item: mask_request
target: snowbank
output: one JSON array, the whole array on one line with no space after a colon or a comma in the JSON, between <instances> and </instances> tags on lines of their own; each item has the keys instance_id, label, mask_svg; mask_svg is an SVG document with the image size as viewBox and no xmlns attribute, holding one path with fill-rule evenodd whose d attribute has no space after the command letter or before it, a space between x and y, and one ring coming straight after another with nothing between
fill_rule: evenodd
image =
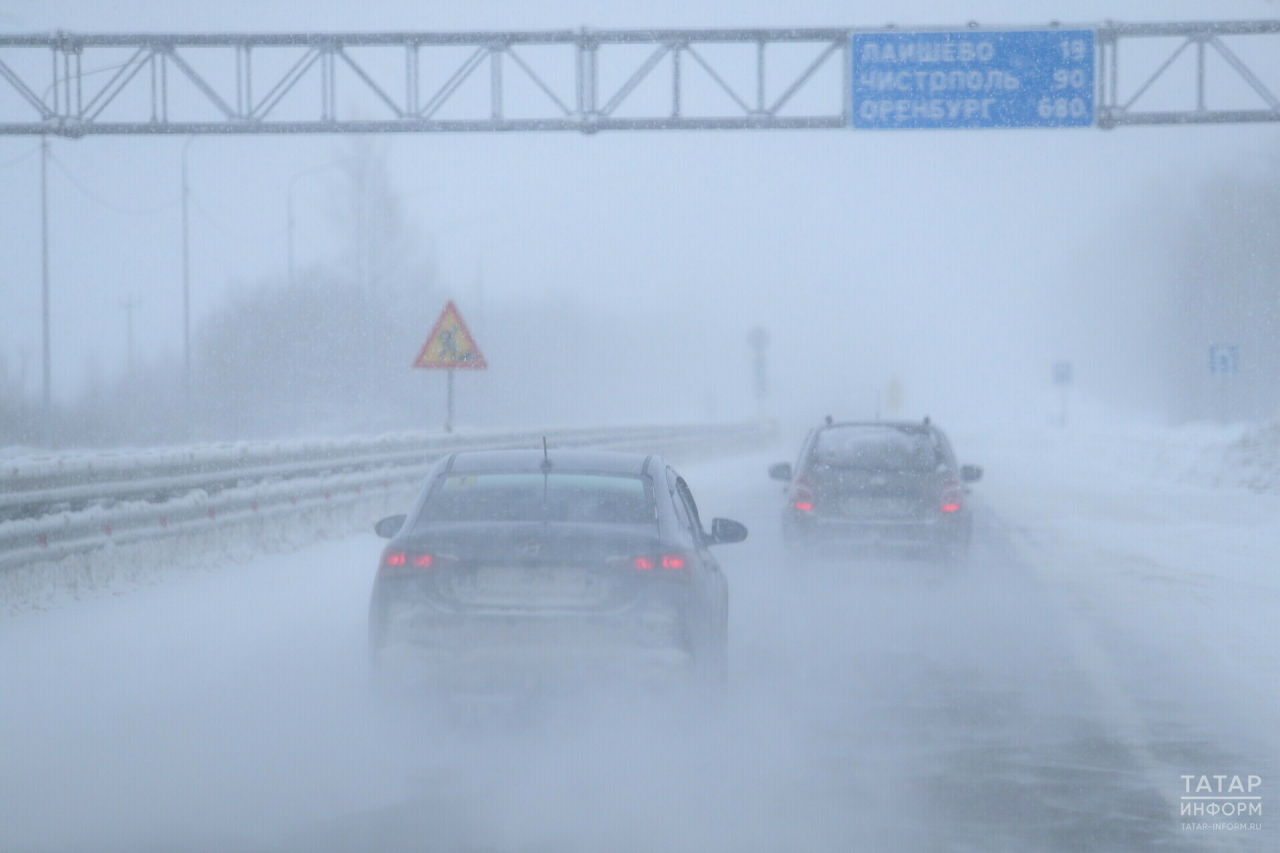
<instances>
[{"instance_id":1,"label":"snowbank","mask_svg":"<svg viewBox=\"0 0 1280 853\"><path fill-rule=\"evenodd\" d=\"M1280 420L1267 424L1251 427L1227 448L1225 455L1225 468L1230 472L1233 480L1254 491L1280 492Z\"/></svg>"},{"instance_id":2,"label":"snowbank","mask_svg":"<svg viewBox=\"0 0 1280 853\"><path fill-rule=\"evenodd\" d=\"M1191 424L1172 428L1142 425L1006 428L990 431L958 431L954 437L963 462L989 463L989 476L1001 477L1008 473L1003 457L1033 466L1042 475L1047 474L1063 484L1103 483L1114 482L1127 485L1160 486L1280 492L1280 422L1261 424Z\"/></svg>"},{"instance_id":3,"label":"snowbank","mask_svg":"<svg viewBox=\"0 0 1280 853\"><path fill-rule=\"evenodd\" d=\"M1274 734L1274 721L1280 714L1280 648L1273 622L1280 595L1275 556L1280 553L1280 481L1280 424L1226 426L1197 424L1174 428L1098 426L1014 428L954 435L964 461L986 463L986 476L974 491L1013 534L1013 541L1035 578L1064 603L1080 636L1081 659L1116 706L1115 718L1138 720L1131 733L1137 753L1151 755L1173 780L1199 760L1246 763L1264 773L1280 767L1280 738ZM1194 742L1233 753L1201 760L1181 752Z\"/></svg>"},{"instance_id":4,"label":"snowbank","mask_svg":"<svg viewBox=\"0 0 1280 853\"><path fill-rule=\"evenodd\" d=\"M412 487L342 505L172 537L105 547L52 562L41 562L0 572L0 615L59 608L81 600L121 594L157 584L174 573L211 572L229 565L244 564L263 554L289 553L319 541L335 540L370 531L375 520L401 510L410 501L416 489Z\"/></svg>"}]
</instances>

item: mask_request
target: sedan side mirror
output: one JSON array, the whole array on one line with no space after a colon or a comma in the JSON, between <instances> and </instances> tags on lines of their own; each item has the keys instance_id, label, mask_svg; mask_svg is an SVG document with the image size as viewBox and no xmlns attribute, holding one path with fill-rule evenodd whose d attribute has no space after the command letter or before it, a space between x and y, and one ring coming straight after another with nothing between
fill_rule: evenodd
<instances>
[{"instance_id":1,"label":"sedan side mirror","mask_svg":"<svg viewBox=\"0 0 1280 853\"><path fill-rule=\"evenodd\" d=\"M746 526L736 521L722 518L716 518L712 520L711 531L712 544L729 544L743 541L747 538L748 532Z\"/></svg>"},{"instance_id":2,"label":"sedan side mirror","mask_svg":"<svg viewBox=\"0 0 1280 853\"><path fill-rule=\"evenodd\" d=\"M377 535L383 538L389 539L396 535L403 526L407 516L405 515L396 515L384 518L377 522L374 528Z\"/></svg>"},{"instance_id":3,"label":"sedan side mirror","mask_svg":"<svg viewBox=\"0 0 1280 853\"><path fill-rule=\"evenodd\" d=\"M972 465L962 465L960 473L962 481L967 483L974 482L982 479L984 472L982 466Z\"/></svg>"},{"instance_id":4,"label":"sedan side mirror","mask_svg":"<svg viewBox=\"0 0 1280 853\"><path fill-rule=\"evenodd\" d=\"M790 463L782 462L769 466L768 471L769 477L774 480L790 482L793 476L792 469Z\"/></svg>"}]
</instances>

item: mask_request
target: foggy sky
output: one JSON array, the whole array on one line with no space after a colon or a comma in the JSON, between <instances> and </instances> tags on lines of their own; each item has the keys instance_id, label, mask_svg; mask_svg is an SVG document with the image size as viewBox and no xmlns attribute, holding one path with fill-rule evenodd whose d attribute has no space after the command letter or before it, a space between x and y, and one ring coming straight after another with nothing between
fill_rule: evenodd
<instances>
[{"instance_id":1,"label":"foggy sky","mask_svg":"<svg viewBox=\"0 0 1280 853\"><path fill-rule=\"evenodd\" d=\"M1221 127L976 131L816 131L389 135L381 138L442 281L466 312L483 315L477 280L487 304L565 297L615 317L666 315L677 332L662 345L687 348L699 381L720 388L722 415L751 412L745 331L760 323L773 332L772 379L782 406L789 400L847 400L848 414L866 414L872 389L896 375L907 389L907 407L965 419L1037 416L1046 402L1048 365L1058 357L1075 360L1083 392L1115 373L1117 361L1142 360L1141 340L1118 345L1113 321L1078 315L1079 294L1112 291L1135 313L1161 273L1147 247L1125 245L1133 219L1163 215L1146 202L1154 189L1190 189L1238 161L1276 150L1275 127L1234 125ZM218 2L203 5L31 0L0 5L0 27L6 31L419 30L649 26L959 24L974 18L983 24L1274 17L1278 6L1261 0L1211 2L737 3L600 3ZM60 400L78 393L90 359L109 376L122 370L125 356L124 298L140 297L138 347L144 357L176 353L180 342L179 162L183 138L93 138L53 141L55 155L81 184L126 214L91 199L55 168L50 175L55 389ZM191 146L193 304L197 323L234 287L285 278L285 187L294 173L338 157L334 137L199 137ZM0 170L0 254L3 264L0 346L13 367L26 353L29 393L39 394L39 157ZM303 268L332 261L334 222L324 209L336 177L322 172L298 183L298 259ZM0 138L0 164L38 147L32 138Z\"/></svg>"}]
</instances>

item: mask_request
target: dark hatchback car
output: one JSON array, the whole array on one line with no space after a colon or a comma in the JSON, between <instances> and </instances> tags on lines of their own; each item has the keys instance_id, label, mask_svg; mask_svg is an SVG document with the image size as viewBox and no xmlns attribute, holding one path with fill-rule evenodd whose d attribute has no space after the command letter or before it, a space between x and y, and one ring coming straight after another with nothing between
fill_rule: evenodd
<instances>
[{"instance_id":1,"label":"dark hatchback car","mask_svg":"<svg viewBox=\"0 0 1280 853\"><path fill-rule=\"evenodd\" d=\"M789 482L783 520L783 535L789 542L804 544L830 543L892 553L956 560L968 555L973 522L966 484L981 479L982 468L970 465L959 466L947 436L927 419L922 422L833 422L829 421L808 433L795 465L780 463L769 467L770 477Z\"/></svg>"},{"instance_id":2,"label":"dark hatchback car","mask_svg":"<svg viewBox=\"0 0 1280 853\"><path fill-rule=\"evenodd\" d=\"M660 457L627 452L539 450L458 452L437 462L408 515L382 519L375 530L392 540L384 550L373 587L369 616L370 652L375 668L405 667L409 676L444 691L537 688L559 678L606 674L630 679L670 681L673 675L692 674L716 682L726 677L727 584L708 546L745 540L747 529L737 522L716 518L706 533L686 482Z\"/></svg>"}]
</instances>

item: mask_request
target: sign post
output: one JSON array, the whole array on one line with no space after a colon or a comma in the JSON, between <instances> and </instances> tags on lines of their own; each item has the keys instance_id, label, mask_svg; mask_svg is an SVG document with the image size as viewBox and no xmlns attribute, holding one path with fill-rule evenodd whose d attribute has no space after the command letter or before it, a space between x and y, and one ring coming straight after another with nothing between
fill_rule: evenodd
<instances>
[{"instance_id":1,"label":"sign post","mask_svg":"<svg viewBox=\"0 0 1280 853\"><path fill-rule=\"evenodd\" d=\"M905 398L905 393L903 385L899 378L894 374L885 387L883 393L884 404L888 415L896 417L902 411Z\"/></svg>"},{"instance_id":2,"label":"sign post","mask_svg":"<svg viewBox=\"0 0 1280 853\"><path fill-rule=\"evenodd\" d=\"M762 419L766 411L765 407L768 394L766 351L770 342L769 332L764 327L755 327L748 334L748 344L753 352L754 389L759 415Z\"/></svg>"},{"instance_id":3,"label":"sign post","mask_svg":"<svg viewBox=\"0 0 1280 853\"><path fill-rule=\"evenodd\" d=\"M1071 362L1061 361L1053 364L1053 383L1060 389L1060 413L1059 422L1062 427L1068 426L1068 389L1073 381L1073 367Z\"/></svg>"},{"instance_id":4,"label":"sign post","mask_svg":"<svg viewBox=\"0 0 1280 853\"><path fill-rule=\"evenodd\" d=\"M1218 404L1222 421L1227 422L1231 419L1230 392L1231 377L1239 371L1239 353L1238 346L1231 344L1214 344L1209 346L1209 367L1211 375L1220 376L1218 393L1219 399Z\"/></svg>"},{"instance_id":5,"label":"sign post","mask_svg":"<svg viewBox=\"0 0 1280 853\"><path fill-rule=\"evenodd\" d=\"M487 369L487 363L456 307L451 299L446 305L412 366L425 369L443 369L447 371L447 398L445 432L452 432L455 412L454 393L454 371L458 369L477 370Z\"/></svg>"},{"instance_id":6,"label":"sign post","mask_svg":"<svg viewBox=\"0 0 1280 853\"><path fill-rule=\"evenodd\" d=\"M454 378L454 370L450 368L447 372L447 402L445 432L451 432L453 426L455 409Z\"/></svg>"}]
</instances>

